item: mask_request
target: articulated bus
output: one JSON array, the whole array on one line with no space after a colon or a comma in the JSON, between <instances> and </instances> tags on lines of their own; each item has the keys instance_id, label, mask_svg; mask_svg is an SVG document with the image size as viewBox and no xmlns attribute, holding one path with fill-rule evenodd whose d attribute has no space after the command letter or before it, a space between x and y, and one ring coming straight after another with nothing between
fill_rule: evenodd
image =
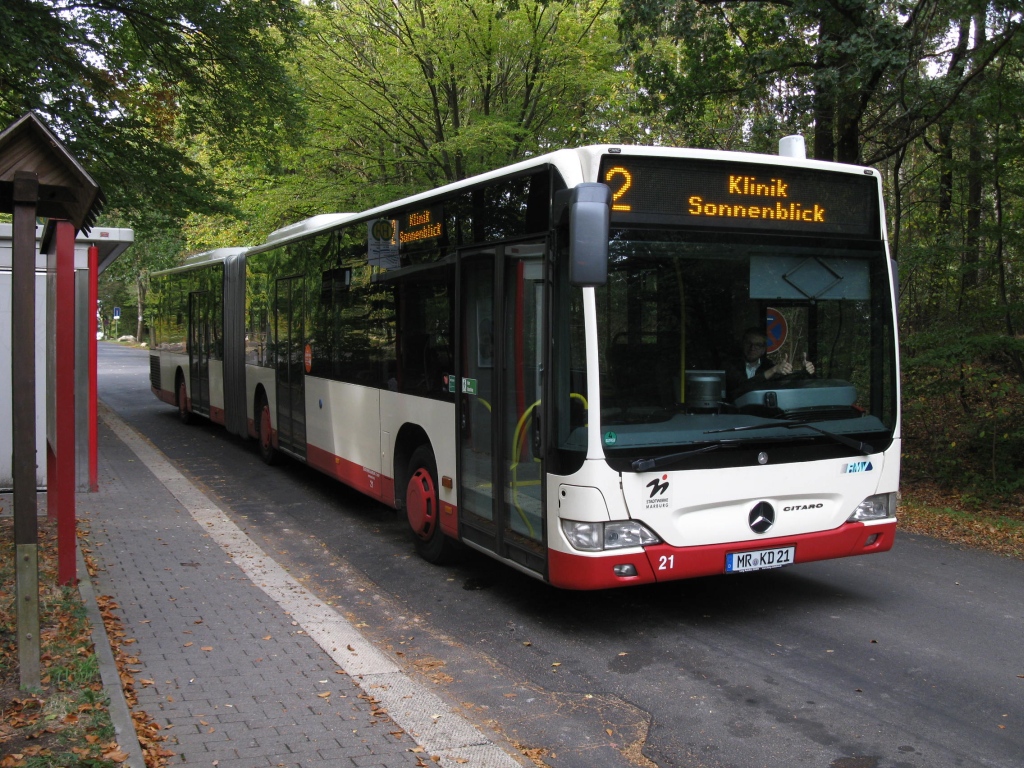
<instances>
[{"instance_id":1,"label":"articulated bus","mask_svg":"<svg viewBox=\"0 0 1024 768\"><path fill-rule=\"evenodd\" d=\"M152 278L151 390L188 420L198 414L256 441L264 462L289 455L403 512L419 555L434 563L448 560L462 544L563 589L596 589L766 568L889 550L894 543L900 454L898 361L893 265L888 254L879 173L868 168L805 160L798 151L779 156L634 146L597 146L562 150L357 214L325 214L274 231L261 246L204 253ZM778 375L731 381L752 327L766 357Z\"/></svg>"}]
</instances>

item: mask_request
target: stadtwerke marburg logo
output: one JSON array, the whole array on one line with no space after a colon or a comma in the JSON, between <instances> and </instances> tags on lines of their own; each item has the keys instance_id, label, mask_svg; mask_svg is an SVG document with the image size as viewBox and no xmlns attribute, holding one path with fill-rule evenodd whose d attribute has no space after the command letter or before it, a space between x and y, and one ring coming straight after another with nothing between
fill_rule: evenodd
<instances>
[{"instance_id":1,"label":"stadtwerke marburg logo","mask_svg":"<svg viewBox=\"0 0 1024 768\"><path fill-rule=\"evenodd\" d=\"M668 491L670 487L667 474L659 478L654 479L645 486L652 490L645 502L645 509L648 510L669 508L670 502Z\"/></svg>"}]
</instances>

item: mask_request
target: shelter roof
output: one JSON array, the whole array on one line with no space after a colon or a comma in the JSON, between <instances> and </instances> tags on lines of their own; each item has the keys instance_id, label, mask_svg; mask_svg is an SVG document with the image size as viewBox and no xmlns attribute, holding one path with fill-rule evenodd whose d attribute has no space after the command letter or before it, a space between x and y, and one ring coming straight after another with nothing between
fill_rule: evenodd
<instances>
[{"instance_id":1,"label":"shelter roof","mask_svg":"<svg viewBox=\"0 0 1024 768\"><path fill-rule=\"evenodd\" d=\"M0 133L0 211L9 212L13 210L14 181L17 172L24 171L37 173L39 185L37 215L42 217L67 219L79 230L88 231L93 225L105 202L105 197L98 185L58 138L34 112L28 112Z\"/></svg>"}]
</instances>

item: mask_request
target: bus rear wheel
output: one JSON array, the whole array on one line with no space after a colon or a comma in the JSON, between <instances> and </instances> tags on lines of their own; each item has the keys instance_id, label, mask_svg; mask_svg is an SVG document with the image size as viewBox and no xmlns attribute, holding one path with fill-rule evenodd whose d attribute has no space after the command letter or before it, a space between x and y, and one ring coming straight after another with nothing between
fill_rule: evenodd
<instances>
[{"instance_id":1,"label":"bus rear wheel","mask_svg":"<svg viewBox=\"0 0 1024 768\"><path fill-rule=\"evenodd\" d=\"M261 460L268 465L274 465L277 460L277 452L273 444L271 414L269 406L265 398L262 398L257 412L258 418L258 445Z\"/></svg>"},{"instance_id":2,"label":"bus rear wheel","mask_svg":"<svg viewBox=\"0 0 1024 768\"><path fill-rule=\"evenodd\" d=\"M425 446L420 446L413 453L409 463L408 482L406 487L404 505L408 521L417 553L424 559L435 564L440 564L450 561L457 552L458 544L442 532L440 522L440 507L437 486L437 476L436 463L431 450Z\"/></svg>"},{"instance_id":3,"label":"bus rear wheel","mask_svg":"<svg viewBox=\"0 0 1024 768\"><path fill-rule=\"evenodd\" d=\"M187 425L191 424L193 420L192 414L188 407L187 391L184 377L178 376L177 396L178 414L181 423Z\"/></svg>"}]
</instances>

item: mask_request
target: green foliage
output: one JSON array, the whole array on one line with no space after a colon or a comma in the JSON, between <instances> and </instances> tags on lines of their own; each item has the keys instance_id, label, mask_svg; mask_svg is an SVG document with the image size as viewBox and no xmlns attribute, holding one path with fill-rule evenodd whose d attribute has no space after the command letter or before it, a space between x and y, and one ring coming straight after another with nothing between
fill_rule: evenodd
<instances>
[{"instance_id":1,"label":"green foliage","mask_svg":"<svg viewBox=\"0 0 1024 768\"><path fill-rule=\"evenodd\" d=\"M303 94L308 123L300 145L283 150L274 170L243 162L219 164L216 171L223 184L246 192L238 201L241 217L194 217L188 229L190 249L259 242L274 228L320 212L362 210L402 196L502 166L551 149L603 140L634 141L646 130L624 104L632 95L629 72L620 69L612 3L602 0L504 2L500 0L423 0L380 3L375 0L343 0L317 3L308 10L292 76Z\"/></svg>"},{"instance_id":2,"label":"green foliage","mask_svg":"<svg viewBox=\"0 0 1024 768\"><path fill-rule=\"evenodd\" d=\"M955 491L965 499L979 504L991 499L1010 500L1024 490L1024 424L1020 417L1024 410L1024 385L1006 376L1000 366L962 362L973 357L960 352L945 356L931 355L926 363L913 357L904 370L904 475L911 481L932 481Z\"/></svg>"},{"instance_id":3,"label":"green foliage","mask_svg":"<svg viewBox=\"0 0 1024 768\"><path fill-rule=\"evenodd\" d=\"M6 125L30 109L37 110L102 186L111 206L127 217L159 210L167 217L180 218L189 210L212 212L224 209L216 186L180 139L201 127L223 154L268 153L279 141L298 112L282 58L298 15L294 0L234 0L229 3L204 0L119 0L77 3L66 0L10 0L4 3L5 19L0 28L0 123Z\"/></svg>"},{"instance_id":4,"label":"green foliage","mask_svg":"<svg viewBox=\"0 0 1024 768\"><path fill-rule=\"evenodd\" d=\"M986 70L1020 30L1021 18L1010 2L990 5L988 36L977 35L971 55L947 48L951 30L977 13L976 5L955 0L938 5L930 0L893 4L864 0L823 3L816 0L713 2L694 0L624 0L620 26L639 78L651 94L651 110L667 109L672 119L698 130L709 108L725 102L746 116L751 137L797 131L813 134L813 156L826 160L879 162L916 139L955 104L965 84Z\"/></svg>"},{"instance_id":5,"label":"green foliage","mask_svg":"<svg viewBox=\"0 0 1024 768\"><path fill-rule=\"evenodd\" d=\"M604 105L618 76L614 71L616 47L608 0L506 3L501 0L418 0L382 4L371 0L346 0L321 6L310 20L308 44L303 53L306 92L317 115L317 131L334 137L331 148L344 153L355 178L378 179L398 188L448 183L584 137L591 129L594 113Z\"/></svg>"},{"instance_id":6,"label":"green foliage","mask_svg":"<svg viewBox=\"0 0 1024 768\"><path fill-rule=\"evenodd\" d=\"M112 335L113 307L121 307L122 315L118 324L117 335L133 335L139 341L147 341L148 318L145 309L150 273L175 266L183 260L184 242L180 227L169 218L152 213L135 221L135 243L122 254L100 277L98 287L101 318L106 335ZM119 223L108 218L108 225Z\"/></svg>"}]
</instances>

